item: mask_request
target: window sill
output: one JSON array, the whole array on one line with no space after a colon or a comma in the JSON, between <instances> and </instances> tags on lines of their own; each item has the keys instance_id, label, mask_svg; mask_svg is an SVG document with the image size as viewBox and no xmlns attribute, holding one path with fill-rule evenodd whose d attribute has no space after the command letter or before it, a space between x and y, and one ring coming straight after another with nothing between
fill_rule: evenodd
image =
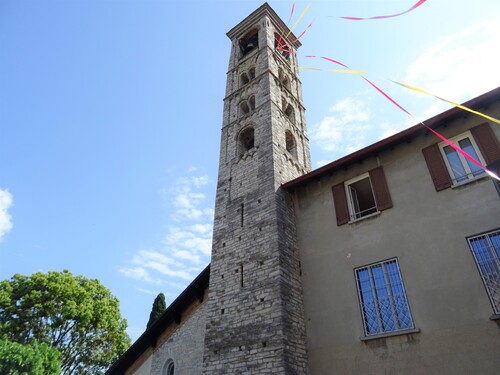
<instances>
[{"instance_id":1,"label":"window sill","mask_svg":"<svg viewBox=\"0 0 500 375\"><path fill-rule=\"evenodd\" d=\"M492 314L489 319L492 320L500 320L500 314Z\"/></svg>"},{"instance_id":2,"label":"window sill","mask_svg":"<svg viewBox=\"0 0 500 375\"><path fill-rule=\"evenodd\" d=\"M481 180L489 178L489 176L488 174L484 174L474 178L458 183L453 183L451 186L452 189L455 189L460 188L466 185L468 185L472 183L477 182Z\"/></svg>"},{"instance_id":3,"label":"window sill","mask_svg":"<svg viewBox=\"0 0 500 375\"><path fill-rule=\"evenodd\" d=\"M388 332L380 334L367 336L361 338L361 341L367 341L384 338L403 335L416 333L420 333L420 329L419 329L413 328L415 329L409 329L390 332Z\"/></svg>"},{"instance_id":4,"label":"window sill","mask_svg":"<svg viewBox=\"0 0 500 375\"><path fill-rule=\"evenodd\" d=\"M349 221L348 224L353 224L366 220L380 216L380 211L378 211L371 214L355 219Z\"/></svg>"}]
</instances>

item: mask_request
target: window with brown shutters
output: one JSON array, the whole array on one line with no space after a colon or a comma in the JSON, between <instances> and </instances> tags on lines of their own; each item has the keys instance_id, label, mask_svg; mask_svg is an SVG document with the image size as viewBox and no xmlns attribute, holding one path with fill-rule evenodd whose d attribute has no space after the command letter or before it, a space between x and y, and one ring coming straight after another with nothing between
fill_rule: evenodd
<instances>
[{"instance_id":1,"label":"window with brown shutters","mask_svg":"<svg viewBox=\"0 0 500 375\"><path fill-rule=\"evenodd\" d=\"M447 169L446 165L442 157L437 143L422 150L426 162L433 182L435 187L436 191L439 191L447 188L452 185L452 181Z\"/></svg>"},{"instance_id":2,"label":"window with brown shutters","mask_svg":"<svg viewBox=\"0 0 500 375\"><path fill-rule=\"evenodd\" d=\"M346 196L345 189L343 181L342 183L336 185L332 187L333 198L336 215L337 223L338 226L345 224L349 222L349 211Z\"/></svg>"},{"instance_id":3,"label":"window with brown shutters","mask_svg":"<svg viewBox=\"0 0 500 375\"><path fill-rule=\"evenodd\" d=\"M337 221L338 226L370 216L392 207L392 201L384 172L382 167L377 167L362 175L350 180L343 182L332 187L332 191Z\"/></svg>"},{"instance_id":4,"label":"window with brown shutters","mask_svg":"<svg viewBox=\"0 0 500 375\"><path fill-rule=\"evenodd\" d=\"M486 176L485 171L477 165L466 158L445 142L441 142L432 145L422 150L425 159L436 191L442 190L454 185L459 185ZM484 123L450 139L456 145L483 165L487 166L494 163L500 159L500 146L497 138L488 124Z\"/></svg>"},{"instance_id":5,"label":"window with brown shutters","mask_svg":"<svg viewBox=\"0 0 500 375\"><path fill-rule=\"evenodd\" d=\"M475 140L482 155L486 163L489 164L494 162L500 159L500 146L499 142L490 126L486 122L480 125L470 129L470 131Z\"/></svg>"}]
</instances>

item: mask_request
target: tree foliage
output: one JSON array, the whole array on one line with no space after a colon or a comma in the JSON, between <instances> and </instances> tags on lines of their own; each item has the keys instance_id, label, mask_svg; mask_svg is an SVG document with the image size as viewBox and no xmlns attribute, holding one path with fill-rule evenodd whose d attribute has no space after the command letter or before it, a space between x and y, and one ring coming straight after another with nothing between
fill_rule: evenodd
<instances>
[{"instance_id":1,"label":"tree foliage","mask_svg":"<svg viewBox=\"0 0 500 375\"><path fill-rule=\"evenodd\" d=\"M52 271L47 273L36 273L30 276L16 274L9 280L5 280L0 283L0 336L5 335L12 341L22 344L29 344L34 340L54 347L60 352L61 374L75 374L79 373L96 374L103 371L127 349L130 344L130 339L125 331L127 325L120 313L118 300L98 280L72 275L69 271L57 272Z\"/></svg>"},{"instance_id":2,"label":"tree foliage","mask_svg":"<svg viewBox=\"0 0 500 375\"><path fill-rule=\"evenodd\" d=\"M60 373L60 361L59 363L60 354L57 349L44 343L40 344L35 340L28 344L20 344L9 340L5 337L0 339L0 374L5 375L30 375L34 374L57 375Z\"/></svg>"},{"instance_id":3,"label":"tree foliage","mask_svg":"<svg viewBox=\"0 0 500 375\"><path fill-rule=\"evenodd\" d=\"M155 299L153 303L152 309L149 320L147 324L147 328L149 328L163 313L166 309L166 306L165 297L163 293L159 293L157 297Z\"/></svg>"}]
</instances>

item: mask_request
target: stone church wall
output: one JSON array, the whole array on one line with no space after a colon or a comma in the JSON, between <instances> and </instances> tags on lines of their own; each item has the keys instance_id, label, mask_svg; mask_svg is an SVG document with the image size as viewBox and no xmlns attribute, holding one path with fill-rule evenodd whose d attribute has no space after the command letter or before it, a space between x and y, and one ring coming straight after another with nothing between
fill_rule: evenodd
<instances>
[{"instance_id":1,"label":"stone church wall","mask_svg":"<svg viewBox=\"0 0 500 375\"><path fill-rule=\"evenodd\" d=\"M205 329L205 303L197 309L182 326L177 329L173 335L154 352L151 368L151 375L162 375L163 368L169 360L173 360L175 367L175 375L197 375L201 373L201 368L203 356Z\"/></svg>"}]
</instances>

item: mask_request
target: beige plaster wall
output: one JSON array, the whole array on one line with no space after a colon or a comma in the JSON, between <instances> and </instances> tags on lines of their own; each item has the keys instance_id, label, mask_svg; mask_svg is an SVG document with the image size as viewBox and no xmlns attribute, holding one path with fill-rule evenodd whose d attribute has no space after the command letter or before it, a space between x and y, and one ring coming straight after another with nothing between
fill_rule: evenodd
<instances>
[{"instance_id":1,"label":"beige plaster wall","mask_svg":"<svg viewBox=\"0 0 500 375\"><path fill-rule=\"evenodd\" d=\"M457 188L436 192L421 151L424 147L439 141L434 135L423 136L355 164L296 190L294 194L302 273L311 374L467 374L498 373L500 366L500 325L489 319L493 311L466 240L468 236L500 228L500 198L489 177ZM354 274L354 268L397 257L415 326L421 332L400 336L363 341L364 333ZM383 166L394 206L376 217L337 227L331 189L334 184L351 179L377 166ZM455 136L483 122L481 118L463 113L463 117L438 130L447 137ZM496 118L500 118L500 108L482 109ZM496 136L500 139L500 126L491 124Z\"/></svg>"}]
</instances>

